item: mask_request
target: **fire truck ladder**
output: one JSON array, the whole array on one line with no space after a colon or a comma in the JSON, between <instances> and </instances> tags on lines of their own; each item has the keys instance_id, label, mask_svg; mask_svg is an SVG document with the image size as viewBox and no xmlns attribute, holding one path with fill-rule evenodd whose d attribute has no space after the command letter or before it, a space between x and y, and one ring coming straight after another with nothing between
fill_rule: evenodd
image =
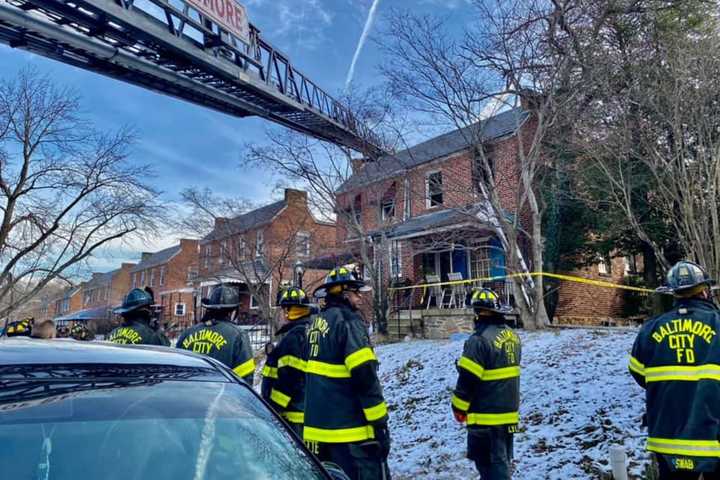
<instances>
[{"instance_id":1,"label":"fire truck ladder","mask_svg":"<svg viewBox=\"0 0 720 480\"><path fill-rule=\"evenodd\" d=\"M248 39L240 39L222 29L180 0L0 0L0 42L69 64L239 117L258 116L323 140L345 146L371 157L381 154L380 140L342 104L330 96L294 67L288 57L263 40L258 29L251 25Z\"/></svg>"}]
</instances>

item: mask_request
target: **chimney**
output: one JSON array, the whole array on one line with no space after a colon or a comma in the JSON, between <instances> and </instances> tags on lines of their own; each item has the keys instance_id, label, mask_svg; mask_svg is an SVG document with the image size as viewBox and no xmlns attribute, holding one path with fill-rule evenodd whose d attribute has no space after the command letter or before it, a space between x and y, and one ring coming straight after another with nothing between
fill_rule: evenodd
<instances>
[{"instance_id":1,"label":"chimney","mask_svg":"<svg viewBox=\"0 0 720 480\"><path fill-rule=\"evenodd\" d=\"M180 247L182 252L192 251L193 249L197 249L198 241L199 240L187 239L180 239Z\"/></svg>"},{"instance_id":2,"label":"chimney","mask_svg":"<svg viewBox=\"0 0 720 480\"><path fill-rule=\"evenodd\" d=\"M141 255L141 262L145 261L150 258L150 257L152 254L152 252L142 252Z\"/></svg>"},{"instance_id":3,"label":"chimney","mask_svg":"<svg viewBox=\"0 0 720 480\"><path fill-rule=\"evenodd\" d=\"M286 188L284 195L285 202L289 205L307 205L307 192L299 190Z\"/></svg>"}]
</instances>

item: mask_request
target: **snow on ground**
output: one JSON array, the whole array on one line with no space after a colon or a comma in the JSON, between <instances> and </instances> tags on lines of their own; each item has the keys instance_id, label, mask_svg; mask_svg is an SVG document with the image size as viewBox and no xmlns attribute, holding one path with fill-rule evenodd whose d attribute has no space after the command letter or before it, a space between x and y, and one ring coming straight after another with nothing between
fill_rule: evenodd
<instances>
[{"instance_id":1,"label":"snow on ground","mask_svg":"<svg viewBox=\"0 0 720 480\"><path fill-rule=\"evenodd\" d=\"M598 479L609 471L609 446L616 443L624 445L629 457L631 478L639 479L649 459L644 449L644 432L639 425L644 406L644 394L627 372L627 357L636 333L631 330L605 330L571 329L536 332L521 332L523 347L521 386L521 430L515 437L515 478L528 480L543 479ZM462 350L463 341L413 341L376 347L380 363L380 374L390 412L390 428L393 441L390 463L395 479L461 479L478 477L471 463L466 457L466 429L454 421L450 407L450 398L457 376L454 364Z\"/></svg>"}]
</instances>

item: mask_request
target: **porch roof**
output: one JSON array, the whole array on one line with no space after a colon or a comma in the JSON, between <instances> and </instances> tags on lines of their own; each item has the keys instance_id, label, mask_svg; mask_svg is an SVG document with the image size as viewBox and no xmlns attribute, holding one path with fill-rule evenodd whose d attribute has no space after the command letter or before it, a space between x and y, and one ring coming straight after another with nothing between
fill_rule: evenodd
<instances>
[{"instance_id":1,"label":"porch roof","mask_svg":"<svg viewBox=\"0 0 720 480\"><path fill-rule=\"evenodd\" d=\"M421 215L391 226L383 230L379 230L371 233L372 236L379 236L384 232L387 238L397 240L418 237L427 235L441 231L454 229L466 226L472 226L476 227L480 224L489 227L493 226L490 215L488 215L486 207L482 205L475 205L460 209L447 209Z\"/></svg>"},{"instance_id":2,"label":"porch roof","mask_svg":"<svg viewBox=\"0 0 720 480\"><path fill-rule=\"evenodd\" d=\"M107 306L92 308L69 313L54 319L55 322L62 321L83 321L108 318L111 307Z\"/></svg>"}]
</instances>

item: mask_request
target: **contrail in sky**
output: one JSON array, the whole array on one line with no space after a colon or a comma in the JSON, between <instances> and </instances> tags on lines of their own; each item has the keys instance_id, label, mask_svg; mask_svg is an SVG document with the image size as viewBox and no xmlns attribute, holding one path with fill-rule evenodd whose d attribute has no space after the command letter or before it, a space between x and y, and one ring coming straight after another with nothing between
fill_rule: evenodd
<instances>
[{"instance_id":1,"label":"contrail in sky","mask_svg":"<svg viewBox=\"0 0 720 480\"><path fill-rule=\"evenodd\" d=\"M354 75L355 68L357 61L366 41L368 35L374 22L377 8L381 0L374 0L370 8L368 16L360 38L355 51L346 79L345 89L348 90Z\"/></svg>"}]
</instances>

